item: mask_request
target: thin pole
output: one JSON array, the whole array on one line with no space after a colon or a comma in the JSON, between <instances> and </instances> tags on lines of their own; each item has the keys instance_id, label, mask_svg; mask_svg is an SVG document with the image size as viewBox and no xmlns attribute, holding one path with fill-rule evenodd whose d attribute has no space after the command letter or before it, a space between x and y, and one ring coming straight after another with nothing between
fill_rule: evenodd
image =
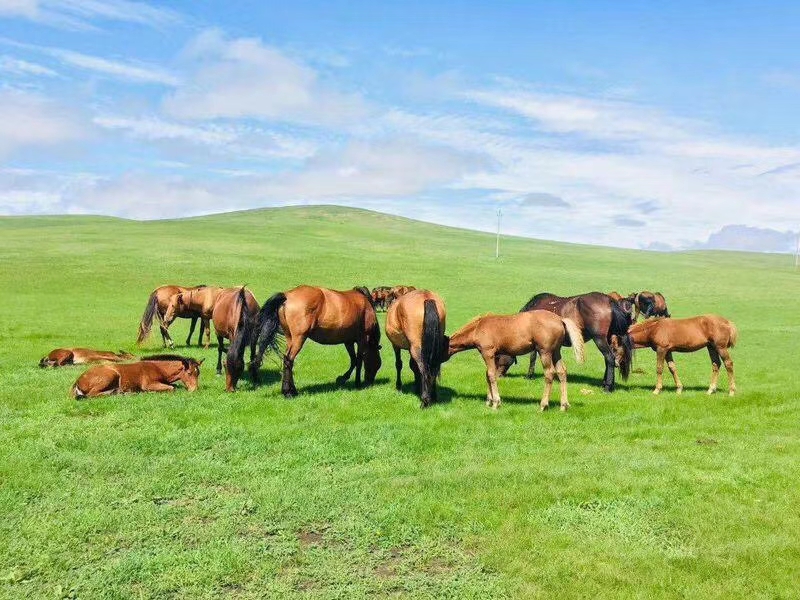
<instances>
[{"instance_id":1,"label":"thin pole","mask_svg":"<svg viewBox=\"0 0 800 600\"><path fill-rule=\"evenodd\" d=\"M497 225L496 248L496 254L495 259L499 259L500 235L500 229L502 213L502 209L498 207L497 212Z\"/></svg>"}]
</instances>

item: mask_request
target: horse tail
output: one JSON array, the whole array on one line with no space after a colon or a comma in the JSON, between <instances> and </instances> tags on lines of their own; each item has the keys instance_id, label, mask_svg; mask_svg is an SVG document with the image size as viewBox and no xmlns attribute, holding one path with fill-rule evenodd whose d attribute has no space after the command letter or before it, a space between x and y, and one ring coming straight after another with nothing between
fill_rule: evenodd
<instances>
[{"instance_id":1,"label":"horse tail","mask_svg":"<svg viewBox=\"0 0 800 600\"><path fill-rule=\"evenodd\" d=\"M562 318L566 331L571 343L576 361L582 365L585 361L585 345L582 330L573 319L567 318Z\"/></svg>"},{"instance_id":2,"label":"horse tail","mask_svg":"<svg viewBox=\"0 0 800 600\"><path fill-rule=\"evenodd\" d=\"M231 340L226 359L226 368L234 388L244 369L244 353L252 335L253 323L247 309L247 299L245 287L241 287L237 293L236 302L234 310L238 310L237 325Z\"/></svg>"},{"instance_id":3,"label":"horse tail","mask_svg":"<svg viewBox=\"0 0 800 600\"><path fill-rule=\"evenodd\" d=\"M256 320L256 340L257 348L256 353L251 362L250 369L255 381L258 369L261 363L264 353L268 350L277 352L279 348L278 343L278 337L280 334L280 319L278 314L280 307L284 305L287 299L286 295L282 292L278 292L268 299L264 304L260 310Z\"/></svg>"},{"instance_id":4,"label":"horse tail","mask_svg":"<svg viewBox=\"0 0 800 600\"><path fill-rule=\"evenodd\" d=\"M727 346L729 348L735 346L738 340L738 330L736 326L732 321L728 321L729 329L729 338Z\"/></svg>"},{"instance_id":5,"label":"horse tail","mask_svg":"<svg viewBox=\"0 0 800 600\"><path fill-rule=\"evenodd\" d=\"M617 303L611 301L611 306L612 316L608 334L608 342L614 334L618 337L622 351L622 355L619 361L620 372L622 376L623 380L627 380L630 374L632 367L634 351L633 342L628 331L630 324L630 319L628 313Z\"/></svg>"},{"instance_id":6,"label":"horse tail","mask_svg":"<svg viewBox=\"0 0 800 600\"><path fill-rule=\"evenodd\" d=\"M435 378L439 376L442 362L447 350L445 343L445 337L436 303L433 299L426 299L424 302L424 310L422 340L421 346L423 363L431 377Z\"/></svg>"},{"instance_id":7,"label":"horse tail","mask_svg":"<svg viewBox=\"0 0 800 600\"><path fill-rule=\"evenodd\" d=\"M157 292L155 289L149 297L142 317L139 326L137 344L142 344L150 334L151 329L154 316L158 317L159 322L161 322L161 316L157 309L158 305Z\"/></svg>"}]
</instances>

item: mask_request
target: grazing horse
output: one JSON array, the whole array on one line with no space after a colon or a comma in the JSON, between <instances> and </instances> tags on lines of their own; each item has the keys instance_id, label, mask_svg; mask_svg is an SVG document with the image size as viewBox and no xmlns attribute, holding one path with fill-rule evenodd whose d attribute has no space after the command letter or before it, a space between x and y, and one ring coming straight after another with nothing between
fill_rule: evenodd
<instances>
[{"instance_id":1,"label":"grazing horse","mask_svg":"<svg viewBox=\"0 0 800 600\"><path fill-rule=\"evenodd\" d=\"M436 293L425 290L415 290L404 295L390 305L386 318L385 332L394 347L397 376L396 381L396 389L401 390L402 349L409 350L411 357L409 365L414 374L416 393L421 397L421 407L424 408L437 398L436 380L439 376L441 364L447 357L448 340L444 334L446 321L446 309L443 301Z\"/></svg>"},{"instance_id":2,"label":"grazing horse","mask_svg":"<svg viewBox=\"0 0 800 600\"><path fill-rule=\"evenodd\" d=\"M448 358L456 353L475 348L481 353L486 365L486 376L488 385L487 406L497 410L501 401L497 385L496 357L500 354L513 357L531 352L539 352L544 368L545 386L540 406L541 410L548 409L554 375L558 375L561 393L561 410L566 411L569 407L567 391L566 368L561 357L561 349L568 337L576 359L581 364L584 360L584 344L582 332L578 324L570 318L563 318L546 310L532 310L509 315L489 315L477 317L453 334L449 339Z\"/></svg>"},{"instance_id":3,"label":"grazing horse","mask_svg":"<svg viewBox=\"0 0 800 600\"><path fill-rule=\"evenodd\" d=\"M413 286L398 285L390 288L387 293L386 300L387 305L391 305L396 299L412 291L417 289Z\"/></svg>"},{"instance_id":4,"label":"grazing horse","mask_svg":"<svg viewBox=\"0 0 800 600\"><path fill-rule=\"evenodd\" d=\"M627 299L632 301L635 309L634 321L638 320L639 315L643 314L645 318L654 317L671 317L664 296L659 292L642 291L637 293L632 293Z\"/></svg>"},{"instance_id":5,"label":"grazing horse","mask_svg":"<svg viewBox=\"0 0 800 600\"><path fill-rule=\"evenodd\" d=\"M522 307L521 312L539 309L547 310L563 317L572 319L582 331L584 340L592 339L604 357L606 365L603 385L605 390L611 392L615 387L615 366L618 362L623 379L627 380L632 365L633 349L628 333L630 322L630 316L624 308L605 294L598 292L592 292L565 298L548 293L537 294ZM498 363L501 374L505 374L514 361L511 357L501 356ZM618 335L622 351L617 359L610 346L612 335ZM533 377L537 352L531 353L528 377Z\"/></svg>"},{"instance_id":6,"label":"grazing horse","mask_svg":"<svg viewBox=\"0 0 800 600\"><path fill-rule=\"evenodd\" d=\"M325 345L344 344L350 357L350 365L347 371L336 380L339 385L343 385L356 370L356 387L361 386L361 369L363 364L366 384L371 386L381 365L380 351L380 329L368 290L361 288L345 291L338 291L312 286L299 286L289 291L276 293L261 308L256 325L257 331L255 335L258 346L255 358L250 365L253 380L257 380L257 374L263 355L267 348L277 351L276 338L281 330L286 340L286 351L283 358L282 393L288 397L298 395L293 376L294 362L307 338Z\"/></svg>"},{"instance_id":7,"label":"grazing horse","mask_svg":"<svg viewBox=\"0 0 800 600\"><path fill-rule=\"evenodd\" d=\"M164 317L171 297L182 292L207 287L203 285L191 287L172 285L166 285L155 289L149 296L144 312L139 325L137 344L142 344L150 334L154 317L158 319L164 346L174 347L174 343L168 332L169 325L164 325ZM189 346L198 318L201 319L200 333L198 339L198 345L200 345L204 330L208 330L208 320L201 318L197 311L186 310L178 312L175 317L191 319L190 331L185 344Z\"/></svg>"},{"instance_id":8,"label":"grazing horse","mask_svg":"<svg viewBox=\"0 0 800 600\"><path fill-rule=\"evenodd\" d=\"M223 289L217 296L212 312L212 319L218 342L218 360L216 368L217 376L222 373L222 356L225 352L224 340L229 339L231 343L227 351L226 364L226 391L235 391L238 380L244 369L243 357L245 347L249 342L252 362L255 351L255 339L249 333L252 328L248 329L246 323L252 322L258 317L259 305L253 294L244 287Z\"/></svg>"},{"instance_id":9,"label":"grazing horse","mask_svg":"<svg viewBox=\"0 0 800 600\"><path fill-rule=\"evenodd\" d=\"M733 365L729 350L736 344L738 336L737 328L731 321L716 315L705 315L684 319L656 318L632 325L629 330L629 334L636 348L652 348L657 354L657 382L653 394L659 394L663 387L662 375L665 360L675 382L677 393L682 393L683 386L678 376L672 352L693 352L707 347L712 364L712 374L708 394L713 394L717 389L720 366L722 360L728 373L729 385L729 395L734 396L736 387ZM613 340L615 351L619 351L618 344Z\"/></svg>"},{"instance_id":10,"label":"grazing horse","mask_svg":"<svg viewBox=\"0 0 800 600\"><path fill-rule=\"evenodd\" d=\"M381 309L385 311L387 310L389 293L392 287L386 286L378 286L371 291L372 303L376 310Z\"/></svg>"},{"instance_id":11,"label":"grazing horse","mask_svg":"<svg viewBox=\"0 0 800 600\"><path fill-rule=\"evenodd\" d=\"M81 375L71 389L72 396L77 399L121 393L174 391L176 382L181 381L189 392L197 389L201 365L203 361L176 355L154 355L134 363L96 366L89 369Z\"/></svg>"},{"instance_id":12,"label":"grazing horse","mask_svg":"<svg viewBox=\"0 0 800 600\"><path fill-rule=\"evenodd\" d=\"M66 365L73 365L86 364L94 362L119 362L136 359L133 355L121 350L117 353L106 351L95 350L84 348L59 348L52 351L38 362L41 368L52 367L58 367Z\"/></svg>"},{"instance_id":13,"label":"grazing horse","mask_svg":"<svg viewBox=\"0 0 800 600\"><path fill-rule=\"evenodd\" d=\"M632 296L624 297L615 291L606 294L619 305L629 316L631 323L635 322L635 305Z\"/></svg>"},{"instance_id":14,"label":"grazing horse","mask_svg":"<svg viewBox=\"0 0 800 600\"><path fill-rule=\"evenodd\" d=\"M198 315L205 320L206 324L211 320L214 307L218 296L226 289L218 286L204 286L196 288L191 288L175 294L169 298L163 317L164 324L169 327L174 320L182 314L191 312ZM210 345L210 327L206 331L206 338L204 346L207 350Z\"/></svg>"}]
</instances>

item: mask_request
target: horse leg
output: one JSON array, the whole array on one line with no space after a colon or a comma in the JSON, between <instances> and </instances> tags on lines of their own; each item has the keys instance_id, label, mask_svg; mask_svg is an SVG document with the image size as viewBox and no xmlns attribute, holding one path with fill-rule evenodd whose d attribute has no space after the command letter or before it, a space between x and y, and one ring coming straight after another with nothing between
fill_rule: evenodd
<instances>
[{"instance_id":1,"label":"horse leg","mask_svg":"<svg viewBox=\"0 0 800 600\"><path fill-rule=\"evenodd\" d=\"M360 342L356 344L356 377L355 384L357 388L360 388L362 383L361 376L364 359L364 344Z\"/></svg>"},{"instance_id":2,"label":"horse leg","mask_svg":"<svg viewBox=\"0 0 800 600\"><path fill-rule=\"evenodd\" d=\"M501 404L501 400L497 384L497 372L494 352L485 351L481 351L482 356L486 364L487 371L486 375L489 388L489 395L487 398L487 403L493 410L497 410Z\"/></svg>"},{"instance_id":3,"label":"horse leg","mask_svg":"<svg viewBox=\"0 0 800 600\"><path fill-rule=\"evenodd\" d=\"M734 370L733 365L733 361L727 348L719 347L716 349L724 362L728 374L729 382L729 396L734 396L736 390Z\"/></svg>"},{"instance_id":4,"label":"horse leg","mask_svg":"<svg viewBox=\"0 0 800 600\"><path fill-rule=\"evenodd\" d=\"M535 366L538 350L533 350L530 355L530 359L528 371L526 376L529 380L534 378Z\"/></svg>"},{"instance_id":5,"label":"horse leg","mask_svg":"<svg viewBox=\"0 0 800 600\"><path fill-rule=\"evenodd\" d=\"M418 365L412 354L409 361L409 367L412 371L414 375L414 390L416 395L421 396L421 373Z\"/></svg>"},{"instance_id":6,"label":"horse leg","mask_svg":"<svg viewBox=\"0 0 800 600\"><path fill-rule=\"evenodd\" d=\"M567 382L567 374L566 367L559 351L557 355L557 359L555 363L555 369L559 379L561 396L560 397L560 408L563 412L567 410L571 407L568 401ZM556 355L554 352L554 359Z\"/></svg>"},{"instance_id":7,"label":"horse leg","mask_svg":"<svg viewBox=\"0 0 800 600\"><path fill-rule=\"evenodd\" d=\"M412 346L410 350L412 361L414 361L420 374L420 387L419 394L421 402L421 408L425 408L430 405L431 401L430 377L422 356L422 352L420 347Z\"/></svg>"},{"instance_id":8,"label":"horse leg","mask_svg":"<svg viewBox=\"0 0 800 600\"><path fill-rule=\"evenodd\" d=\"M175 390L175 386L168 384L163 383L156 381L150 381L141 385L141 390L145 392L170 392Z\"/></svg>"},{"instance_id":9,"label":"horse leg","mask_svg":"<svg viewBox=\"0 0 800 600\"><path fill-rule=\"evenodd\" d=\"M191 317L190 329L185 344L188 348L191 344L191 339L194 332L198 317L194 316L195 317ZM202 336L202 324L201 326L201 338Z\"/></svg>"},{"instance_id":10,"label":"horse leg","mask_svg":"<svg viewBox=\"0 0 800 600\"><path fill-rule=\"evenodd\" d=\"M550 351L539 351L544 372L544 390L540 404L540 409L543 411L549 408L549 402L552 389L552 385L555 373L555 368L553 362L554 357Z\"/></svg>"},{"instance_id":11,"label":"horse leg","mask_svg":"<svg viewBox=\"0 0 800 600\"><path fill-rule=\"evenodd\" d=\"M657 364L656 368L657 376L657 380L656 387L653 392L654 395L659 395L663 387L663 371L666 354L666 351L661 348L656 349L657 359Z\"/></svg>"},{"instance_id":12,"label":"horse leg","mask_svg":"<svg viewBox=\"0 0 800 600\"><path fill-rule=\"evenodd\" d=\"M217 334L218 342L218 362L216 368L216 375L219 376L222 374L222 357L225 352L224 343L224 338L221 334Z\"/></svg>"},{"instance_id":13,"label":"horse leg","mask_svg":"<svg viewBox=\"0 0 800 600\"><path fill-rule=\"evenodd\" d=\"M293 376L293 368L294 362L302 347L306 338L304 335L297 335L292 337L287 347L287 351L284 357L283 363L282 384L282 392L285 397L292 397L298 395Z\"/></svg>"},{"instance_id":14,"label":"horse leg","mask_svg":"<svg viewBox=\"0 0 800 600\"><path fill-rule=\"evenodd\" d=\"M683 390L683 386L678 376L676 366L673 357L672 352L667 352L666 357L667 365L673 377L676 387L676 393L680 394Z\"/></svg>"},{"instance_id":15,"label":"horse leg","mask_svg":"<svg viewBox=\"0 0 800 600\"><path fill-rule=\"evenodd\" d=\"M608 392L613 392L615 388L615 373L616 357L608 342L604 336L599 335L594 338L596 346L603 356L605 360L604 389Z\"/></svg>"},{"instance_id":16,"label":"horse leg","mask_svg":"<svg viewBox=\"0 0 800 600\"><path fill-rule=\"evenodd\" d=\"M205 338L204 349L209 349L211 341L210 326L210 320L200 317L205 323ZM201 326L201 332L202 330L202 324Z\"/></svg>"},{"instance_id":17,"label":"horse leg","mask_svg":"<svg viewBox=\"0 0 800 600\"><path fill-rule=\"evenodd\" d=\"M707 347L712 364L712 372L710 385L707 394L711 395L717 391L720 366L721 366L721 359L716 347L713 343L709 343Z\"/></svg>"},{"instance_id":18,"label":"horse leg","mask_svg":"<svg viewBox=\"0 0 800 600\"><path fill-rule=\"evenodd\" d=\"M401 349L395 346L394 349L395 356L396 378L396 390L400 391L402 387L401 374L402 368L402 364Z\"/></svg>"},{"instance_id":19,"label":"horse leg","mask_svg":"<svg viewBox=\"0 0 800 600\"><path fill-rule=\"evenodd\" d=\"M339 385L344 385L349 379L353 371L356 367L357 360L355 346L354 342L348 342L344 344L350 359L350 363L349 367L345 373L337 378L335 382Z\"/></svg>"}]
</instances>

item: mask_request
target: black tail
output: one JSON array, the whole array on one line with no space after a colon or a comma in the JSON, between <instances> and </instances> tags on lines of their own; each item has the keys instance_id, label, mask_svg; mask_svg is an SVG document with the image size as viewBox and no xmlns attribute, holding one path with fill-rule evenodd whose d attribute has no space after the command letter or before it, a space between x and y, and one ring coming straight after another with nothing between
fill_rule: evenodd
<instances>
[{"instance_id":1,"label":"black tail","mask_svg":"<svg viewBox=\"0 0 800 600\"><path fill-rule=\"evenodd\" d=\"M264 353L268 350L279 351L278 338L280 334L280 321L278 313L279 309L286 301L286 295L281 292L275 294L266 301L258 314L256 330L254 335L257 335L257 350L250 367L254 382L257 378L257 374L263 358Z\"/></svg>"},{"instance_id":2,"label":"black tail","mask_svg":"<svg viewBox=\"0 0 800 600\"><path fill-rule=\"evenodd\" d=\"M426 367L430 376L434 378L439 377L441 365L447 352L447 344L435 301L431 299L424 300L424 311L422 345L422 355L423 363Z\"/></svg>"},{"instance_id":3,"label":"black tail","mask_svg":"<svg viewBox=\"0 0 800 600\"><path fill-rule=\"evenodd\" d=\"M239 317L236 331L230 343L226 359L226 368L230 378L231 383L234 389L244 369L244 352L252 337L255 323L249 314L247 306L247 299L245 287L241 287L236 298L239 305Z\"/></svg>"},{"instance_id":4,"label":"black tail","mask_svg":"<svg viewBox=\"0 0 800 600\"><path fill-rule=\"evenodd\" d=\"M612 334L618 336L623 352L619 362L620 372L624 380L627 380L632 369L633 355L633 343L628 333L628 329L630 325L630 316L617 302L611 301L611 323L608 334L608 341L610 342Z\"/></svg>"},{"instance_id":5,"label":"black tail","mask_svg":"<svg viewBox=\"0 0 800 600\"><path fill-rule=\"evenodd\" d=\"M156 314L161 321L161 316L157 311L157 292L154 290L149 297L142 317L139 326L137 344L141 344L149 336L152 326L153 319Z\"/></svg>"}]
</instances>

